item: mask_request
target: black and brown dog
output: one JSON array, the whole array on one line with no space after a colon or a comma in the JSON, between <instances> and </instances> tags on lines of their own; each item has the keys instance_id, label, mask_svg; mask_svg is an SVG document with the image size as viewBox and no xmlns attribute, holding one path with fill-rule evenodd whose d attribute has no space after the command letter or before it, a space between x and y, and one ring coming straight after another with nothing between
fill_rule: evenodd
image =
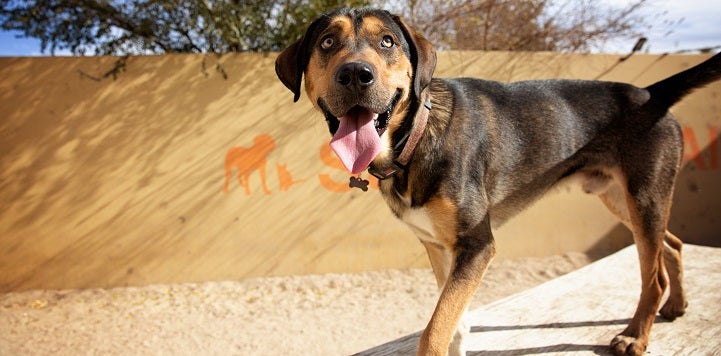
<instances>
[{"instance_id":1,"label":"black and brown dog","mask_svg":"<svg viewBox=\"0 0 721 356\"><path fill-rule=\"evenodd\" d=\"M420 341L418 354L461 354L463 329L455 330L495 251L491 227L503 223L560 182L572 180L580 184L586 192L598 195L608 208L633 232L641 264L642 290L638 307L628 326L610 342L614 353L641 355L647 346L649 333L665 289L670 287L670 296L659 313L670 320L683 315L687 304L682 281L681 241L666 229L675 179L681 163L683 144L680 126L667 110L693 89L721 78L721 55L643 89L622 83L569 80L544 80L502 83L470 78L446 79L432 78L436 62L435 47L396 16L375 9L343 9L322 16L310 25L304 37L281 53L276 62L277 75L298 101L304 74L306 92L315 107L324 114L333 138L330 144L349 171L355 174L366 169L381 179L381 193L395 215L409 225L426 247L442 295Z\"/></svg>"}]
</instances>

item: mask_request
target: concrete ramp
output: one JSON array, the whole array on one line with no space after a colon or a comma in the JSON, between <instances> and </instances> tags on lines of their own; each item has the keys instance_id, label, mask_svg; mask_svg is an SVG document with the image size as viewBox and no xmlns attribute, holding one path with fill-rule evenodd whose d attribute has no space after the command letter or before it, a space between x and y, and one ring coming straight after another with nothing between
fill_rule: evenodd
<instances>
[{"instance_id":1,"label":"concrete ramp","mask_svg":"<svg viewBox=\"0 0 721 356\"><path fill-rule=\"evenodd\" d=\"M640 274L635 246L630 246L618 252L578 270L534 288L472 311L466 316L472 332L466 342L469 355L570 355L611 355L608 342L626 326L634 312L640 290ZM652 330L646 355L721 355L721 296L718 292L721 288L721 249L687 245L683 249L687 292L689 304L686 315L670 322L658 316ZM415 355L420 332L402 338L360 353L360 355Z\"/></svg>"}]
</instances>

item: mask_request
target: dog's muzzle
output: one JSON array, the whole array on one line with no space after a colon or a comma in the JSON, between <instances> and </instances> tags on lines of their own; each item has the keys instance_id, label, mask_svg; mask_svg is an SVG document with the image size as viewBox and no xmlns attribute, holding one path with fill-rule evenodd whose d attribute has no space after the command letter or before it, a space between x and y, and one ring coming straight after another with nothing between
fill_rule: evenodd
<instances>
[{"instance_id":1,"label":"dog's muzzle","mask_svg":"<svg viewBox=\"0 0 721 356\"><path fill-rule=\"evenodd\" d=\"M384 111L378 113L378 117L374 121L374 125L380 137L388 127L392 114L402 95L402 90L397 88L395 95L394 95ZM321 98L316 102L323 112L331 135L333 135L337 132L339 125L339 121L337 117L333 115L326 102ZM350 108L346 113L355 110L365 107L359 104ZM368 107L366 110L370 110Z\"/></svg>"}]
</instances>

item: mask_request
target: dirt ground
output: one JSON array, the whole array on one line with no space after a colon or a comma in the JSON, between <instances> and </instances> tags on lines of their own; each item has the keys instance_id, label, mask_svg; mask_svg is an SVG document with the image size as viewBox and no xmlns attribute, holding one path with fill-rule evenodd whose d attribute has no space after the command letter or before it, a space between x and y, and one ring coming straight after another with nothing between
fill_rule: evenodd
<instances>
[{"instance_id":1,"label":"dirt ground","mask_svg":"<svg viewBox=\"0 0 721 356\"><path fill-rule=\"evenodd\" d=\"M438 294L432 272L427 269L391 270L353 274L338 274L250 279L243 281L153 286L128 288L73 290L39 290L0 295L0 355L316 355L338 355L354 353L422 329L433 310ZM511 259L493 262L472 304L474 308L524 290L588 264L591 260L584 254L577 253L551 257Z\"/></svg>"}]
</instances>

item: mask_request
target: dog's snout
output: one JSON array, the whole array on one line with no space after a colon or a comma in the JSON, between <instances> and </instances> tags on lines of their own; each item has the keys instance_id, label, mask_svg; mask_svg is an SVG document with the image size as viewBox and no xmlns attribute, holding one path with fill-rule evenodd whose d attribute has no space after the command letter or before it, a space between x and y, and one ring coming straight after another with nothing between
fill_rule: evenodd
<instances>
[{"instance_id":1,"label":"dog's snout","mask_svg":"<svg viewBox=\"0 0 721 356\"><path fill-rule=\"evenodd\" d=\"M369 64L362 62L349 62L340 67L336 75L336 81L343 86L356 89L363 89L374 83L374 73L372 68Z\"/></svg>"}]
</instances>

